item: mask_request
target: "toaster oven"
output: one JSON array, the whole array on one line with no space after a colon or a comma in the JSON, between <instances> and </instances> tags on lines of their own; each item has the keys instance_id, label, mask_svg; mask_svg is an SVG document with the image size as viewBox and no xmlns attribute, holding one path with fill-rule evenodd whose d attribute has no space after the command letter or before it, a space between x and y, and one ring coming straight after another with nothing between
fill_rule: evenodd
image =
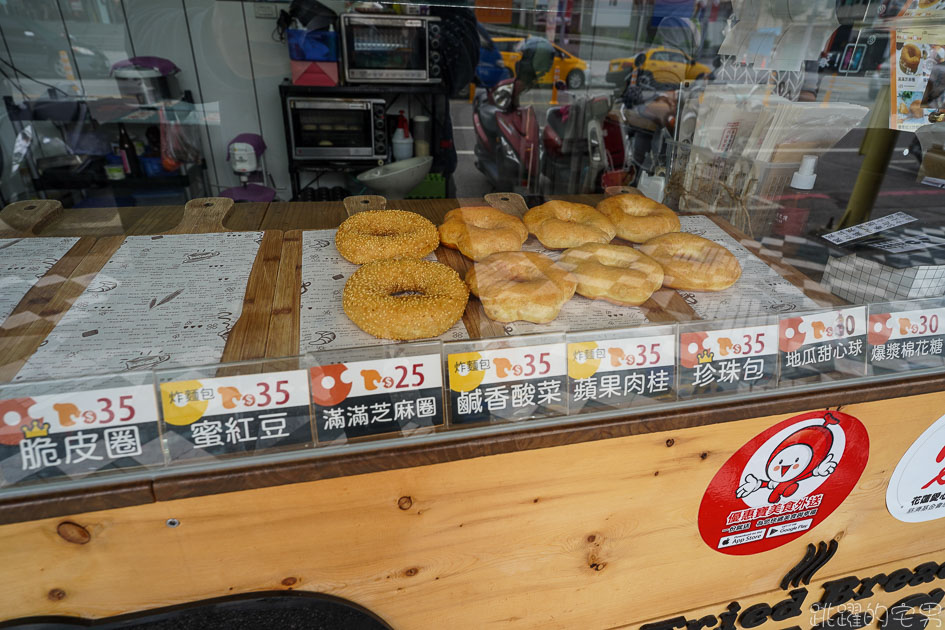
<instances>
[{"instance_id":1,"label":"toaster oven","mask_svg":"<svg viewBox=\"0 0 945 630\"><path fill-rule=\"evenodd\" d=\"M442 79L441 31L440 18L428 16L375 15L341 14L342 55L345 80L349 83L409 83L420 84L439 83Z\"/></svg>"},{"instance_id":2,"label":"toaster oven","mask_svg":"<svg viewBox=\"0 0 945 630\"><path fill-rule=\"evenodd\" d=\"M384 98L336 98L305 96L290 96L285 99L287 130L292 158L299 160L347 161L352 160L386 160L388 152L388 139L386 123L386 104Z\"/></svg>"}]
</instances>

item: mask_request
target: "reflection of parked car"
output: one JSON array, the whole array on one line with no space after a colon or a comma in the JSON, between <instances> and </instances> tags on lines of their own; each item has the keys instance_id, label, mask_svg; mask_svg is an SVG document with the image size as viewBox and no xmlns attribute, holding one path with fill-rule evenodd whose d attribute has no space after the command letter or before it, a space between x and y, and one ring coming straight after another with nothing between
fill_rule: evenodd
<instances>
[{"instance_id":1,"label":"reflection of parked car","mask_svg":"<svg viewBox=\"0 0 945 630\"><path fill-rule=\"evenodd\" d=\"M477 24L480 43L480 51L479 62L476 68L476 83L486 87L492 87L500 81L510 77L511 73L505 65L502 55L488 32L481 24Z\"/></svg>"},{"instance_id":2,"label":"reflection of parked car","mask_svg":"<svg viewBox=\"0 0 945 630\"><path fill-rule=\"evenodd\" d=\"M62 58L61 51L65 49L66 34L49 28L41 22L12 16L4 16L2 25L4 38L8 49L12 54L12 63L21 71L40 80L52 78L67 79L68 69ZM70 36L70 63L76 63L77 76L101 78L108 75L109 65L104 54L94 48L96 44L82 45L75 37Z\"/></svg>"},{"instance_id":3,"label":"reflection of parked car","mask_svg":"<svg viewBox=\"0 0 945 630\"><path fill-rule=\"evenodd\" d=\"M676 87L680 83L687 80L696 80L707 76L713 71L709 66L695 61L679 50L663 47L654 47L631 58L619 58L610 60L606 81L622 87L630 74L635 68L639 68L638 81L643 82L649 81L654 84Z\"/></svg>"},{"instance_id":4,"label":"reflection of parked car","mask_svg":"<svg viewBox=\"0 0 945 630\"><path fill-rule=\"evenodd\" d=\"M573 55L559 46L552 44L555 50L555 58L551 70L538 78L538 84L548 84L553 83L557 72L558 80L565 82L568 88L574 90L579 89L585 85L588 65L585 61ZM505 66L515 72L515 66L521 57L518 49L525 39L520 37L496 37L492 39L504 59Z\"/></svg>"}]
</instances>

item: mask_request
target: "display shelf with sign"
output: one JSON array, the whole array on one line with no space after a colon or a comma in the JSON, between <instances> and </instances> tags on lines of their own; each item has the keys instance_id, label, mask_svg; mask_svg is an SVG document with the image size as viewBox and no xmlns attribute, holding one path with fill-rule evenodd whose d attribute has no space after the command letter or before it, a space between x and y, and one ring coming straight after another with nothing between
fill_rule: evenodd
<instances>
[{"instance_id":1,"label":"display shelf with sign","mask_svg":"<svg viewBox=\"0 0 945 630\"><path fill-rule=\"evenodd\" d=\"M567 351L564 333L526 335L505 339L492 339L464 342L451 342L444 345L450 403L450 417L452 426L528 419L566 414L568 409Z\"/></svg>"},{"instance_id":2,"label":"display shelf with sign","mask_svg":"<svg viewBox=\"0 0 945 630\"><path fill-rule=\"evenodd\" d=\"M371 438L409 436L435 431L444 427L446 415L443 387L442 341L376 346L339 351L325 351L307 355L305 361L310 381L313 413L317 442L321 446Z\"/></svg>"},{"instance_id":3,"label":"display shelf with sign","mask_svg":"<svg viewBox=\"0 0 945 630\"><path fill-rule=\"evenodd\" d=\"M869 348L868 361L870 373L874 375L891 374L903 374L915 370L938 368L945 366L945 353L943 346L945 339L945 301L941 298L872 304L869 308L868 333Z\"/></svg>"},{"instance_id":4,"label":"display shelf with sign","mask_svg":"<svg viewBox=\"0 0 945 630\"><path fill-rule=\"evenodd\" d=\"M772 316L744 319L691 322L678 325L678 360L679 364L678 389L680 398L706 398L721 394L759 392L777 387L778 370L777 319Z\"/></svg>"},{"instance_id":5,"label":"display shelf with sign","mask_svg":"<svg viewBox=\"0 0 945 630\"><path fill-rule=\"evenodd\" d=\"M630 328L571 333L567 335L569 410L572 414L657 404L676 401L676 330L674 325L652 325Z\"/></svg>"},{"instance_id":6,"label":"display shelf with sign","mask_svg":"<svg viewBox=\"0 0 945 630\"><path fill-rule=\"evenodd\" d=\"M82 480L94 475L158 468L165 464L165 456L161 446L157 406L150 373L97 376L46 381L28 381L0 386L0 486L7 486L66 480Z\"/></svg>"},{"instance_id":7,"label":"display shelf with sign","mask_svg":"<svg viewBox=\"0 0 945 630\"><path fill-rule=\"evenodd\" d=\"M779 322L779 335L778 339L780 363L779 386L786 386L808 382L818 382L865 375L865 359L867 354L866 339L866 306L841 308L789 317L782 317Z\"/></svg>"},{"instance_id":8,"label":"display shelf with sign","mask_svg":"<svg viewBox=\"0 0 945 630\"><path fill-rule=\"evenodd\" d=\"M162 433L170 464L205 458L211 459L305 447L313 443L308 375L304 369L269 371L267 364L284 365L285 360L276 362L253 361L229 364L223 370L219 365L156 371L154 375L161 406Z\"/></svg>"}]
</instances>

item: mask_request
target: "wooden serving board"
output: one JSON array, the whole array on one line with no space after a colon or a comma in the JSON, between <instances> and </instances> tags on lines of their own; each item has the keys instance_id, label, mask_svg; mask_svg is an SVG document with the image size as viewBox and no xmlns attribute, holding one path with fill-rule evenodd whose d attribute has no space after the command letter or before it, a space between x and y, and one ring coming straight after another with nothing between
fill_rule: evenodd
<instances>
[{"instance_id":1,"label":"wooden serving board","mask_svg":"<svg viewBox=\"0 0 945 630\"><path fill-rule=\"evenodd\" d=\"M60 280L56 282L37 283L23 299L7 321L24 322L15 326L0 329L0 382L9 382L44 341L68 310L122 245L126 236L110 236L98 239L84 238L46 275ZM247 283L242 313L227 338L221 361L228 362L264 357L269 316L281 251L282 233L268 230L264 235ZM186 204L177 225L158 233L168 234L216 233L234 231L223 225L235 206L228 198L195 199ZM251 216L254 212L261 221L265 211L265 204L255 204L243 216ZM157 225L153 222L139 227L146 232Z\"/></svg>"}]
</instances>

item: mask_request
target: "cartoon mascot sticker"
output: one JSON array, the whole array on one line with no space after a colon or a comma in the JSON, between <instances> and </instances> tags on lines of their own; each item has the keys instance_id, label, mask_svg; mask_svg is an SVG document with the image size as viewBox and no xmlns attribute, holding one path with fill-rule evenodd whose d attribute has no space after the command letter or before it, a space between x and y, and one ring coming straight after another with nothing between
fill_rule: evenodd
<instances>
[{"instance_id":1,"label":"cartoon mascot sticker","mask_svg":"<svg viewBox=\"0 0 945 630\"><path fill-rule=\"evenodd\" d=\"M796 494L799 488L799 482L813 477L826 477L836 470L837 463L830 451L835 440L829 426L840 424L831 413L826 412L823 426L806 426L795 431L777 445L768 459L766 467L767 480L748 473L736 492L736 498L743 498L763 488L771 489L767 502L773 504L777 503L784 497L790 497Z\"/></svg>"},{"instance_id":2,"label":"cartoon mascot sticker","mask_svg":"<svg viewBox=\"0 0 945 630\"><path fill-rule=\"evenodd\" d=\"M830 515L854 488L867 462L869 447L868 433L862 423L854 417L839 411L825 410L802 414L786 419L754 437L731 456L713 478L704 495L699 510L699 528L704 541L719 552L734 555L747 555L776 548L806 533Z\"/></svg>"}]
</instances>

